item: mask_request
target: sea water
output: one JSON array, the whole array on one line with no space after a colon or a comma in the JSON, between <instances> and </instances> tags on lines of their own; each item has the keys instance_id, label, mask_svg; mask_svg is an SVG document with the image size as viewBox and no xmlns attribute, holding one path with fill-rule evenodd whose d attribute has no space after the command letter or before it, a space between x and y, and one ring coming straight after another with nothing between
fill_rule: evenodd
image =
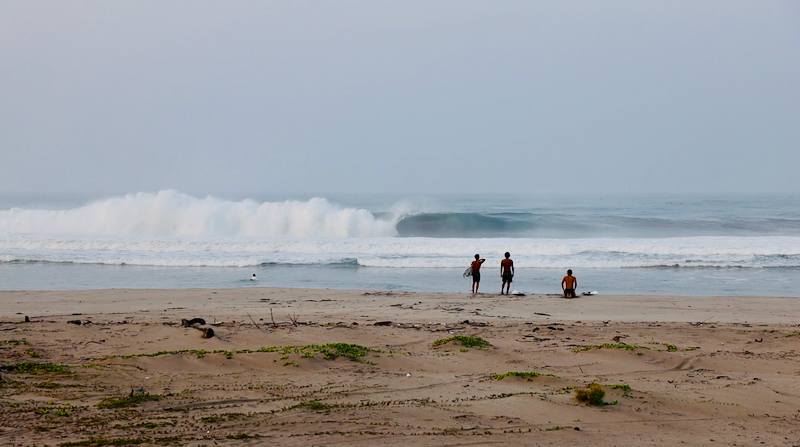
<instances>
[{"instance_id":1,"label":"sea water","mask_svg":"<svg viewBox=\"0 0 800 447\"><path fill-rule=\"evenodd\" d=\"M382 196L378 195L221 197L191 195L169 190L113 196L0 194L0 290L52 290L110 288L248 287L259 286L434 291L469 291L471 282L461 275L477 253L488 260L482 271L482 292L500 292L499 264L505 251L511 252L517 271L513 288L526 293L558 293L567 267L579 278L578 291L597 290L601 293L800 296L800 195L746 196L598 196L476 195ZM259 281L247 280L255 272Z\"/></svg>"}]
</instances>

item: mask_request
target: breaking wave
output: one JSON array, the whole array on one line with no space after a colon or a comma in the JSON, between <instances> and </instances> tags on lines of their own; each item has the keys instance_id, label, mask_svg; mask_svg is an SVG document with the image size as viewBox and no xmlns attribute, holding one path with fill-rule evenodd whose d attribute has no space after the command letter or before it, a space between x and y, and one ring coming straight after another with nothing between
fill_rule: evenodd
<instances>
[{"instance_id":1,"label":"breaking wave","mask_svg":"<svg viewBox=\"0 0 800 447\"><path fill-rule=\"evenodd\" d=\"M211 197L197 198L171 190L155 193L137 193L95 202L78 208L63 210L45 210L13 208L9 210L0 210L0 233L45 234L75 235L82 234L107 235L192 236L210 235L231 236L353 237L396 236L395 221L378 219L368 210L338 207L321 198L314 198L306 202L294 201L257 203L251 200L232 202Z\"/></svg>"}]
</instances>

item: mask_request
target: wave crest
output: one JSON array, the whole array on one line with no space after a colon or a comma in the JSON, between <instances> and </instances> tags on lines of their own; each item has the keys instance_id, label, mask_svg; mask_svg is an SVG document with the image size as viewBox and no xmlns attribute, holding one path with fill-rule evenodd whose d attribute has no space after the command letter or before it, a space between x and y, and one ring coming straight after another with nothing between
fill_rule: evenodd
<instances>
[{"instance_id":1,"label":"wave crest","mask_svg":"<svg viewBox=\"0 0 800 447\"><path fill-rule=\"evenodd\" d=\"M294 201L257 203L251 200L236 202L223 200L212 197L196 198L170 189L155 193L136 193L95 202L79 208L64 210L40 210L15 208L0 211L0 232L32 234L77 234L171 236L278 236L301 237L375 237L396 235L395 220L380 220L367 210L334 206L323 198L313 198L306 202Z\"/></svg>"}]
</instances>

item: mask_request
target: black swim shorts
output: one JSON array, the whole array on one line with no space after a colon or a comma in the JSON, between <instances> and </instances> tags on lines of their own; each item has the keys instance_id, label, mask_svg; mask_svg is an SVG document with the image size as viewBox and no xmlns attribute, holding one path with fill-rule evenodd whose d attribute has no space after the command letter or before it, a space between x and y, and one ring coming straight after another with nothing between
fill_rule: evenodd
<instances>
[{"instance_id":1,"label":"black swim shorts","mask_svg":"<svg viewBox=\"0 0 800 447\"><path fill-rule=\"evenodd\" d=\"M476 272L472 274L473 282L478 283L480 282L480 273Z\"/></svg>"},{"instance_id":2,"label":"black swim shorts","mask_svg":"<svg viewBox=\"0 0 800 447\"><path fill-rule=\"evenodd\" d=\"M575 296L575 292L574 289L565 289L565 296Z\"/></svg>"},{"instance_id":3,"label":"black swim shorts","mask_svg":"<svg viewBox=\"0 0 800 447\"><path fill-rule=\"evenodd\" d=\"M505 271L503 274L502 279L503 283L510 283L512 282L513 274L510 272L512 271Z\"/></svg>"}]
</instances>

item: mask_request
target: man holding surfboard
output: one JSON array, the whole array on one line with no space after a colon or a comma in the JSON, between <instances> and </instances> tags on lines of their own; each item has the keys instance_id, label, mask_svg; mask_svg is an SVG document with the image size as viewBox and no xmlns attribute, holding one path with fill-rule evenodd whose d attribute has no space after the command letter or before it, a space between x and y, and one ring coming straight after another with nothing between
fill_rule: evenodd
<instances>
[{"instance_id":1,"label":"man holding surfboard","mask_svg":"<svg viewBox=\"0 0 800 447\"><path fill-rule=\"evenodd\" d=\"M485 262L485 259L481 259L479 254L475 254L475 261L472 262L471 266L472 272L471 270L471 275L473 279L472 286L472 293L478 293L478 291L480 280L480 269L481 265Z\"/></svg>"}]
</instances>

